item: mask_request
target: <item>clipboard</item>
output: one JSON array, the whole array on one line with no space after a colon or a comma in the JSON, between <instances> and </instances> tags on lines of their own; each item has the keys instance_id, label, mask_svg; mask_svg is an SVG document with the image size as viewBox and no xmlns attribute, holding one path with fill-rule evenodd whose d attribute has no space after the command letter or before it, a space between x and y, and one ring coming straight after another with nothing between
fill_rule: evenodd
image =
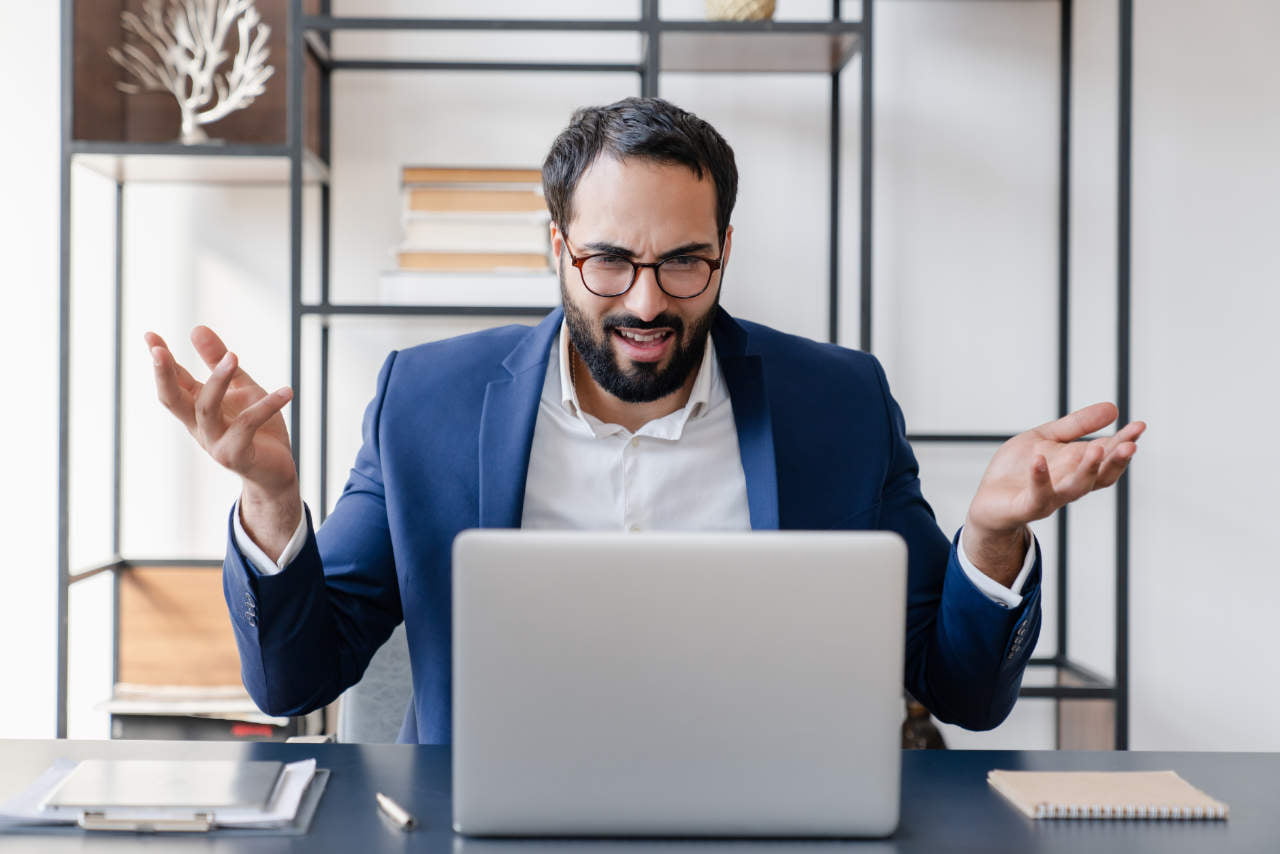
<instances>
[{"instance_id":1,"label":"clipboard","mask_svg":"<svg viewBox=\"0 0 1280 854\"><path fill-rule=\"evenodd\" d=\"M311 775L292 815L282 822L268 826L228 826L219 824L214 812L194 810L184 815L176 814L158 818L142 818L108 814L93 810L52 818L39 816L38 806L78 764L73 760L59 758L22 792L0 805L0 834L74 834L111 832L150 833L204 833L232 836L294 836L307 834L330 775L329 769L315 768Z\"/></svg>"},{"instance_id":2,"label":"clipboard","mask_svg":"<svg viewBox=\"0 0 1280 854\"><path fill-rule=\"evenodd\" d=\"M145 811L158 815L168 812L185 812L234 810L241 813L267 811L280 786L285 767L284 761L272 760L95 759L83 759L49 794L42 805L44 811L99 813L130 811Z\"/></svg>"}]
</instances>

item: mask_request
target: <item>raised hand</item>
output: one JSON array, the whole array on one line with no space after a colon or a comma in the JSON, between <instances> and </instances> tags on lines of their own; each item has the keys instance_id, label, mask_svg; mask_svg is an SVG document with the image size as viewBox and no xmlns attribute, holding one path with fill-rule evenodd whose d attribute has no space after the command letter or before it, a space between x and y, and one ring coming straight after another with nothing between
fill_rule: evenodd
<instances>
[{"instance_id":1,"label":"raised hand","mask_svg":"<svg viewBox=\"0 0 1280 854\"><path fill-rule=\"evenodd\" d=\"M1009 561L1016 554L1016 565L1020 565L1026 524L1046 517L1089 492L1115 484L1137 452L1136 441L1146 428L1145 422L1130 422L1113 435L1084 442L1078 440L1113 423L1119 412L1112 403L1097 403L1022 433L1005 442L991 459L969 508L963 535L966 553L982 571L1007 584L1018 571Z\"/></svg>"},{"instance_id":2,"label":"raised hand","mask_svg":"<svg viewBox=\"0 0 1280 854\"><path fill-rule=\"evenodd\" d=\"M288 387L268 393L238 366L238 360L211 329L198 325L191 333L192 343L212 374L202 384L178 363L161 336L149 331L145 336L153 361L158 399L187 429L205 451L219 464L241 476L243 484L241 504L242 520L250 536L274 558L288 541L302 513L297 474L281 409L293 398Z\"/></svg>"}]
</instances>

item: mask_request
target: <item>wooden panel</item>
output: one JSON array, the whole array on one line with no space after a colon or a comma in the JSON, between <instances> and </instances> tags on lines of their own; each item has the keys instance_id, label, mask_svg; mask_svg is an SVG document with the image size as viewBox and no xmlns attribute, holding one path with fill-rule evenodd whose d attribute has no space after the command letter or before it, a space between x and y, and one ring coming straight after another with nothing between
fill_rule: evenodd
<instances>
[{"instance_id":1,"label":"wooden panel","mask_svg":"<svg viewBox=\"0 0 1280 854\"><path fill-rule=\"evenodd\" d=\"M1059 750L1115 750L1115 701L1108 699L1059 699L1059 726L1058 730ZM1061 670L1058 679L1060 686L1083 687L1089 684L1067 671Z\"/></svg>"},{"instance_id":2,"label":"wooden panel","mask_svg":"<svg viewBox=\"0 0 1280 854\"><path fill-rule=\"evenodd\" d=\"M286 40L288 27L287 0L256 0L255 5L263 20L271 29L267 42L268 63L276 69L265 85L265 92L248 108L236 111L215 123L203 126L210 138L240 142L283 143L286 137L285 112L287 94L286 67L287 63ZM159 142L175 140L179 133L179 112L173 95L158 91L126 96L126 140L133 142ZM144 0L126 0L127 8L140 13ZM226 46L229 54L235 51L235 35L233 31ZM117 79L123 79L123 70L111 62Z\"/></svg>"},{"instance_id":3,"label":"wooden panel","mask_svg":"<svg viewBox=\"0 0 1280 854\"><path fill-rule=\"evenodd\" d=\"M664 71L697 72L829 72L839 69L858 47L858 39L855 33L832 35L823 33L735 32L677 32L663 33L660 54L661 66Z\"/></svg>"},{"instance_id":4,"label":"wooden panel","mask_svg":"<svg viewBox=\"0 0 1280 854\"><path fill-rule=\"evenodd\" d=\"M73 26L73 137L77 139L96 139L119 140L124 138L124 94L114 87L122 70L107 56L107 48L120 42L120 14L124 6L123 0L79 0L74 5Z\"/></svg>"},{"instance_id":5,"label":"wooden panel","mask_svg":"<svg viewBox=\"0 0 1280 854\"><path fill-rule=\"evenodd\" d=\"M166 92L121 93L114 87L128 77L122 68L108 58L107 47L122 45L125 41L119 15L123 8L139 14L144 0L78 0L75 4L73 137L78 140L145 142L173 142L179 134L179 111L174 97ZM265 85L265 92L253 104L203 128L211 138L240 143L284 144L286 140L288 0L256 0L256 7L271 30L268 40L268 63L276 69ZM319 112L317 107L320 71L308 54L305 61L304 138L313 152L319 146ZM228 39L228 51L235 51L235 31Z\"/></svg>"},{"instance_id":6,"label":"wooden panel","mask_svg":"<svg viewBox=\"0 0 1280 854\"><path fill-rule=\"evenodd\" d=\"M321 149L321 110L320 99L322 80L322 73L319 65L310 51L304 51L303 118L303 146L317 156L323 156Z\"/></svg>"},{"instance_id":7,"label":"wooden panel","mask_svg":"<svg viewBox=\"0 0 1280 854\"><path fill-rule=\"evenodd\" d=\"M122 570L119 585L119 681L132 684L209 686L241 684L239 661L221 582L221 568L148 568Z\"/></svg>"}]
</instances>

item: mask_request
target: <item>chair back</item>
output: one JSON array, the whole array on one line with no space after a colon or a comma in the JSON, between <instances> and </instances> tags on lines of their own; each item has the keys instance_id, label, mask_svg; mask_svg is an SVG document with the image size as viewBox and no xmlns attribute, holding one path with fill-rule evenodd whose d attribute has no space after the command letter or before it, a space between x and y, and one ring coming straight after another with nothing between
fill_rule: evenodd
<instances>
[{"instance_id":1,"label":"chair back","mask_svg":"<svg viewBox=\"0 0 1280 854\"><path fill-rule=\"evenodd\" d=\"M405 717L405 712L412 698L412 676L405 631L403 622L375 654L361 680L342 695L338 716L338 741L345 743L395 743Z\"/></svg>"}]
</instances>

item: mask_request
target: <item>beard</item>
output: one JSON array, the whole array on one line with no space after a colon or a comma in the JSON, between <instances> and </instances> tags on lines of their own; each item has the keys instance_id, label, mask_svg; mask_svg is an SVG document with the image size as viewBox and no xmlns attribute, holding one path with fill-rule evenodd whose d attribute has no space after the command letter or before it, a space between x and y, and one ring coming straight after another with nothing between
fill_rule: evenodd
<instances>
[{"instance_id":1,"label":"beard","mask_svg":"<svg viewBox=\"0 0 1280 854\"><path fill-rule=\"evenodd\" d=\"M682 387L703 356L719 296L707 312L693 321L686 334L685 323L679 316L665 312L647 322L626 312L608 314L595 324L568 296L562 266L560 278L566 325L573 345L596 383L613 396L627 403L647 403L666 397ZM637 330L664 328L672 330L673 348L665 368L659 368L660 363L628 360L629 366L621 365L611 343L617 328Z\"/></svg>"}]
</instances>

